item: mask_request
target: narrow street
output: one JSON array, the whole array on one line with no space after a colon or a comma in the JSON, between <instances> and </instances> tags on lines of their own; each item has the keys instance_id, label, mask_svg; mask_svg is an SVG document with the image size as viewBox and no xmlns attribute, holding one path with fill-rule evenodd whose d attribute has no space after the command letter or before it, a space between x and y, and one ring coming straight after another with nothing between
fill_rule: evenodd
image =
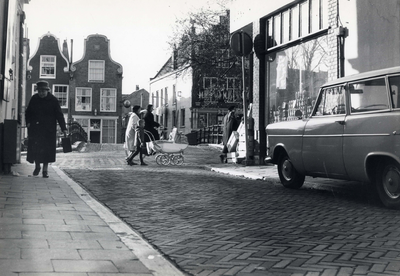
<instances>
[{"instance_id":1,"label":"narrow street","mask_svg":"<svg viewBox=\"0 0 400 276\"><path fill-rule=\"evenodd\" d=\"M181 166L160 166L155 163L154 156L146 157L145 161L149 166L126 166L124 159L125 154L122 148L89 149L82 153L57 154L57 164L65 173L116 214L183 271L191 275L390 275L400 275L400 255L399 234L400 224L398 211L383 208L373 200L369 191L360 183L314 179L308 179L301 190L287 190L275 179L263 181L246 179L213 172L203 166L235 166L219 163L219 150L208 146L189 146L185 153L185 163Z\"/></svg>"}]
</instances>

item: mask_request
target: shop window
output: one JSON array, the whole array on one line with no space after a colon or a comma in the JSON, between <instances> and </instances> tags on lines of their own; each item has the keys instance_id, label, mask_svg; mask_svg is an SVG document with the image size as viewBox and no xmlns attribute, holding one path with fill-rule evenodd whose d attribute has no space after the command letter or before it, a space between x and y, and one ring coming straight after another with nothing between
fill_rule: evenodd
<instances>
[{"instance_id":1,"label":"shop window","mask_svg":"<svg viewBox=\"0 0 400 276\"><path fill-rule=\"evenodd\" d=\"M268 123L272 123L281 121L298 120L295 114L296 110L300 110L304 117L309 117L311 112L320 88L328 79L328 40L327 36L322 36L318 38L277 52L276 57L273 61L267 63L269 67L268 87L269 91L269 107L268 105L269 114L267 119Z\"/></svg>"},{"instance_id":2,"label":"shop window","mask_svg":"<svg viewBox=\"0 0 400 276\"><path fill-rule=\"evenodd\" d=\"M56 56L45 55L41 55L40 58L40 78L48 78L55 79L56 77Z\"/></svg>"},{"instance_id":3,"label":"shop window","mask_svg":"<svg viewBox=\"0 0 400 276\"><path fill-rule=\"evenodd\" d=\"M58 100L62 108L68 108L68 85L54 85L53 88L53 94Z\"/></svg>"}]
</instances>

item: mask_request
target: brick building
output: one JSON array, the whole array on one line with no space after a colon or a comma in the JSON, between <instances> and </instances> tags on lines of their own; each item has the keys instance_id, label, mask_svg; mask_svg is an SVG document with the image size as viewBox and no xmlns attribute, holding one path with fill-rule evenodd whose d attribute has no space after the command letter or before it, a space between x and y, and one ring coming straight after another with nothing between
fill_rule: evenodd
<instances>
[{"instance_id":1,"label":"brick building","mask_svg":"<svg viewBox=\"0 0 400 276\"><path fill-rule=\"evenodd\" d=\"M253 114L255 122L255 137L260 145L259 158L263 161L266 151L265 126L274 122L296 120L295 111L300 109L305 116L309 116L320 86L324 82L344 76L398 65L400 61L400 0L379 1L367 0L298 0L268 1L268 6L262 0L247 0L245 1L236 1L231 8L231 34L246 28L254 41L254 54L251 54L253 77L252 76ZM243 6L249 7L243 10Z\"/></svg>"},{"instance_id":2,"label":"brick building","mask_svg":"<svg viewBox=\"0 0 400 276\"><path fill-rule=\"evenodd\" d=\"M188 54L182 53L180 46L176 46L171 56L150 81L150 88L151 100L155 108L154 112L156 120L170 131L175 127L184 134L209 126L221 124L223 117L227 112L228 107L233 105L237 107L237 114L241 114L243 105L242 92L242 81L241 60L234 55L229 46L229 11L219 16L219 21L210 27L208 31L213 34L213 39L207 42L201 47L192 45L194 49L191 58L187 58ZM249 63L246 61L246 80L249 81ZM191 33L197 33L194 24ZM199 45L201 40L196 40ZM203 61L208 59L213 62ZM201 28L198 33L202 33Z\"/></svg>"},{"instance_id":3,"label":"brick building","mask_svg":"<svg viewBox=\"0 0 400 276\"><path fill-rule=\"evenodd\" d=\"M49 84L53 95L58 98L66 121L68 116L69 98L69 68L70 64L67 44L65 40L61 49L59 39L50 33L47 33L40 38L35 52L29 59L27 64L26 97L25 95L26 105L28 104L33 94L37 93L35 85L39 80L46 80Z\"/></svg>"},{"instance_id":4,"label":"brick building","mask_svg":"<svg viewBox=\"0 0 400 276\"><path fill-rule=\"evenodd\" d=\"M122 105L122 78L123 68L120 64L112 60L110 53L110 40L105 36L96 34L87 36L84 42L84 50L83 57L78 61L72 64L70 70L70 108L69 121L77 121L84 129L88 135L88 140L92 143L121 143L122 131L121 123Z\"/></svg>"}]
</instances>

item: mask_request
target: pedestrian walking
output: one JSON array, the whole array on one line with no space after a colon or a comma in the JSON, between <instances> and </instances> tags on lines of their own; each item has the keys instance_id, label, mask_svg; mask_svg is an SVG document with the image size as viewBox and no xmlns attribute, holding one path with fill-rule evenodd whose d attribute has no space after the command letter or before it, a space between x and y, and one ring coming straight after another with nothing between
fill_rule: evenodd
<instances>
[{"instance_id":1,"label":"pedestrian walking","mask_svg":"<svg viewBox=\"0 0 400 276\"><path fill-rule=\"evenodd\" d=\"M136 134L136 140L135 147L136 145L136 150L130 154L127 160L127 163L132 166L133 165L138 165L132 161L135 156L139 154L140 164L141 165L147 165L143 160L143 154L146 148L145 137L144 131L145 123L144 119L141 119L138 121L138 125L135 130Z\"/></svg>"},{"instance_id":2,"label":"pedestrian walking","mask_svg":"<svg viewBox=\"0 0 400 276\"><path fill-rule=\"evenodd\" d=\"M125 138L124 149L130 153L126 159L127 161L129 157L136 149L135 147L136 141L136 129L138 125L138 123L140 119L139 115L140 107L139 105L134 105L136 106L133 106L131 115L130 115L128 123L125 134Z\"/></svg>"},{"instance_id":3,"label":"pedestrian walking","mask_svg":"<svg viewBox=\"0 0 400 276\"><path fill-rule=\"evenodd\" d=\"M145 130L149 131L153 136L155 141L160 139L160 136L157 129L155 129L160 127L160 124L154 120L154 116L152 112L154 109L152 104L150 104L147 106L147 110L143 118L144 118L145 122Z\"/></svg>"},{"instance_id":4,"label":"pedestrian walking","mask_svg":"<svg viewBox=\"0 0 400 276\"><path fill-rule=\"evenodd\" d=\"M33 172L34 177L38 175L41 169L41 164L43 164L42 176L48 179L48 164L56 161L57 124L58 123L65 136L67 134L67 130L65 120L58 99L50 93L49 82L40 80L36 84L37 93L32 96L25 112L26 125L28 130L28 138L27 161L35 164L35 168Z\"/></svg>"},{"instance_id":5,"label":"pedestrian walking","mask_svg":"<svg viewBox=\"0 0 400 276\"><path fill-rule=\"evenodd\" d=\"M235 106L230 106L228 109L228 113L224 116L223 121L223 148L221 156L220 154L221 163L227 163L227 159L228 147L227 148L228 141L233 131L236 131L239 125L239 122L235 115L236 110Z\"/></svg>"}]
</instances>

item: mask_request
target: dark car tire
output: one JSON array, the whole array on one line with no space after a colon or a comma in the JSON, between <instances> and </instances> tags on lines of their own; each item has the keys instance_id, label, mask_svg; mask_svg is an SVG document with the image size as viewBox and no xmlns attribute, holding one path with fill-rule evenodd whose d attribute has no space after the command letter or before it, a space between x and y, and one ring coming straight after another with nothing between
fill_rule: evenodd
<instances>
[{"instance_id":1,"label":"dark car tire","mask_svg":"<svg viewBox=\"0 0 400 276\"><path fill-rule=\"evenodd\" d=\"M278 164L278 172L280 180L284 187L293 189L297 189L301 188L303 184L305 179L305 175L300 174L295 168L292 163L289 157L285 154L280 157Z\"/></svg>"},{"instance_id":2,"label":"dark car tire","mask_svg":"<svg viewBox=\"0 0 400 276\"><path fill-rule=\"evenodd\" d=\"M383 205L389 208L396 209L400 209L400 167L398 163L394 161L387 161L379 164L379 165L376 171L376 188L380 199Z\"/></svg>"}]
</instances>

